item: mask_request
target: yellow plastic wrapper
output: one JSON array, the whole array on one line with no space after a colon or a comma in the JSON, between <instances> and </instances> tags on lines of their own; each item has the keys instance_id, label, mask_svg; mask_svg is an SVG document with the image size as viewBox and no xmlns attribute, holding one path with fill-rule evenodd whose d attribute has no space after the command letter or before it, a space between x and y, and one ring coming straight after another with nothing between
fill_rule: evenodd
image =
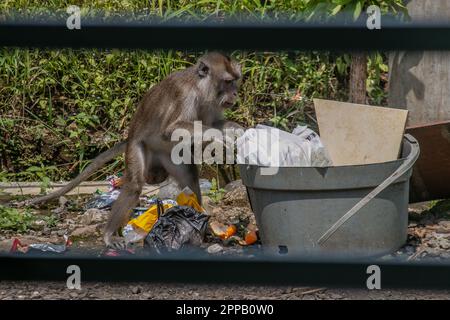
<instances>
[{"instance_id":1,"label":"yellow plastic wrapper","mask_svg":"<svg viewBox=\"0 0 450 320\"><path fill-rule=\"evenodd\" d=\"M203 212L205 211L200 205L196 196L194 192L192 192L187 186L178 196L176 200L179 205L182 206L188 206L193 208L197 211L199 212Z\"/></svg>"},{"instance_id":2,"label":"yellow plastic wrapper","mask_svg":"<svg viewBox=\"0 0 450 320\"><path fill-rule=\"evenodd\" d=\"M128 224L134 226L132 227L138 228L144 230L147 234L151 230L158 219L158 214L157 205L153 205L146 211L142 214L136 218L129 221ZM163 206L165 212L169 208L173 207L173 204L164 204Z\"/></svg>"}]
</instances>

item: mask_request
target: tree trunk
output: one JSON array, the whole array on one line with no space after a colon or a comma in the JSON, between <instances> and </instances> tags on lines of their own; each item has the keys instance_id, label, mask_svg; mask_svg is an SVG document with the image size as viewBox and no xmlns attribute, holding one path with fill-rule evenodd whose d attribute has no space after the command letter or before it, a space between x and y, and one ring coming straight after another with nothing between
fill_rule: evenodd
<instances>
[{"instance_id":1,"label":"tree trunk","mask_svg":"<svg viewBox=\"0 0 450 320\"><path fill-rule=\"evenodd\" d=\"M366 104L366 91L367 69L367 63L368 59L367 57L367 53L363 52L359 52L357 53L352 53L351 59L350 76L350 81L349 85L350 89L349 96L349 101L353 103Z\"/></svg>"}]
</instances>

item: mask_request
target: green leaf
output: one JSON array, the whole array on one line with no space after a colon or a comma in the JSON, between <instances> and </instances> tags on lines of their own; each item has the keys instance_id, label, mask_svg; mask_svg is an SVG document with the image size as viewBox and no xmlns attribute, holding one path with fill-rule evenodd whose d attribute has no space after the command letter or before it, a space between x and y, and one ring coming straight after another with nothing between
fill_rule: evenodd
<instances>
[{"instance_id":1,"label":"green leaf","mask_svg":"<svg viewBox=\"0 0 450 320\"><path fill-rule=\"evenodd\" d=\"M337 14L337 13L341 11L342 7L342 5L338 5L332 10L331 15L333 16Z\"/></svg>"},{"instance_id":2,"label":"green leaf","mask_svg":"<svg viewBox=\"0 0 450 320\"><path fill-rule=\"evenodd\" d=\"M356 20L358 19L361 13L362 9L363 2L362 1L358 1L356 4L354 13L353 14L353 19Z\"/></svg>"}]
</instances>

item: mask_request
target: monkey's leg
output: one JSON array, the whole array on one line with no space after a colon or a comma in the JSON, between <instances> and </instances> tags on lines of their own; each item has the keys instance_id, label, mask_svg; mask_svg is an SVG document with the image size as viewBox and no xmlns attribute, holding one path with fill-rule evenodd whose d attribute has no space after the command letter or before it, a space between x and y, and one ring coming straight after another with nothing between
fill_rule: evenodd
<instances>
[{"instance_id":1,"label":"monkey's leg","mask_svg":"<svg viewBox=\"0 0 450 320\"><path fill-rule=\"evenodd\" d=\"M135 206L138 201L145 181L144 172L145 157L142 146L134 144L129 146L127 151L126 170L124 177L125 181L118 198L113 204L111 214L105 229L104 238L105 244L110 247L123 249L126 245L122 242L116 242L112 241L112 238L119 228L127 222L131 213L131 209Z\"/></svg>"},{"instance_id":2,"label":"monkey's leg","mask_svg":"<svg viewBox=\"0 0 450 320\"><path fill-rule=\"evenodd\" d=\"M190 188L196 195L200 205L202 204L202 200L200 188L199 184L198 171L198 167L194 164L183 164L177 165L173 163L169 156L161 156L160 160L162 165L169 174L175 178L179 185L181 189L185 188L186 186Z\"/></svg>"}]
</instances>

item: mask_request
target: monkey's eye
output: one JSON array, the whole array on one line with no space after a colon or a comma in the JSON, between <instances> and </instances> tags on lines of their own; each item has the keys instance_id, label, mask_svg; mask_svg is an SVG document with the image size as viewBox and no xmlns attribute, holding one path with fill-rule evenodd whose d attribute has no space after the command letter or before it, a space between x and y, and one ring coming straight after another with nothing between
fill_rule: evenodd
<instances>
[{"instance_id":1,"label":"monkey's eye","mask_svg":"<svg viewBox=\"0 0 450 320\"><path fill-rule=\"evenodd\" d=\"M225 82L225 83L229 85L233 83L233 80L231 79L227 79L223 81Z\"/></svg>"}]
</instances>

